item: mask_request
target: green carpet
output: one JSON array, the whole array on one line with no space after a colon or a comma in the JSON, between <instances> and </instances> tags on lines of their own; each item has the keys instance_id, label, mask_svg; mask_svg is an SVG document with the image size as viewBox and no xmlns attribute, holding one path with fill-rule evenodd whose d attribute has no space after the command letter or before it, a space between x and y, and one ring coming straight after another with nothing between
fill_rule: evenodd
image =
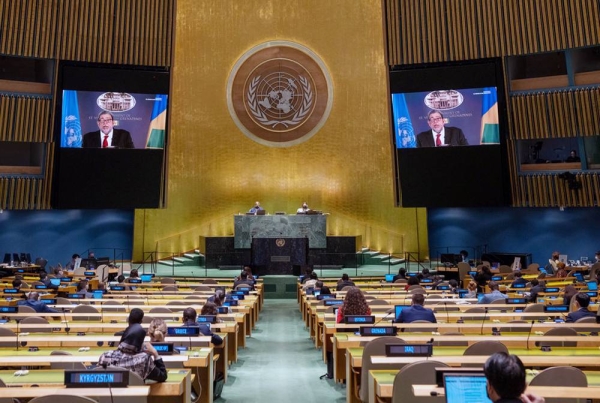
<instances>
[{"instance_id":1,"label":"green carpet","mask_svg":"<svg viewBox=\"0 0 600 403\"><path fill-rule=\"evenodd\" d=\"M296 301L287 299L270 299L266 301L256 329L247 340L247 348L239 350L239 358L237 363L233 365L228 373L228 381L224 387L221 398L216 400L215 403L270 402L317 402L340 403L345 402L345 386L337 385L331 380L320 380L319 377L326 372L326 366L322 359L322 352L316 349L305 328Z\"/></svg>"}]
</instances>

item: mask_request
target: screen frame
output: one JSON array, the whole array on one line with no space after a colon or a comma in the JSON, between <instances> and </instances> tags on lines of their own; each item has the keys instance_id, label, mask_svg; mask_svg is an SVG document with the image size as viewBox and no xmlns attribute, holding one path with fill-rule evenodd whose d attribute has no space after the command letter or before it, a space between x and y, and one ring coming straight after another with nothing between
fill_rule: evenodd
<instances>
[{"instance_id":1,"label":"screen frame","mask_svg":"<svg viewBox=\"0 0 600 403\"><path fill-rule=\"evenodd\" d=\"M507 96L502 58L487 58L475 60L411 65L390 66L388 74L388 109L390 126L389 130L394 172L394 202L396 207L455 207L510 206L511 195L507 146L508 122ZM430 161L444 167L442 162L446 161L447 155L441 156L426 149L397 149L395 142L395 131L393 115L392 94L430 91L448 89L457 89L481 88L485 87L496 87L497 93L500 145L484 145L434 148L433 151L468 149L459 151L460 155L456 160L464 161L461 169L472 174L467 178L469 182L481 183L479 164L493 156L494 161L490 166L498 169L489 174L489 178L500 183L490 183L489 190L496 190L492 196L485 198L479 198L466 196L443 200L448 193L445 189L440 189L439 193L431 193L431 189L420 198L414 197L415 191L414 183L408 190L401 177L402 153L416 150L417 159L424 164ZM481 147L488 148L496 153L489 152L478 157L477 152ZM442 171L444 175L451 176L451 172ZM474 160L465 159L464 155L471 156ZM474 166L468 171L469 161ZM405 175L404 182L408 180ZM484 193L477 190L478 194ZM475 190L477 186L471 186Z\"/></svg>"},{"instance_id":2,"label":"screen frame","mask_svg":"<svg viewBox=\"0 0 600 403\"><path fill-rule=\"evenodd\" d=\"M67 61L59 61L57 71L56 91L57 95L54 111L53 137L55 144L53 163L52 180L51 207L57 209L125 209L160 208L166 205L168 179L167 173L170 139L171 91L171 67L132 65L121 65ZM62 123L63 90L118 92L124 92L142 94L165 94L168 98L165 128L164 147L160 149L77 149L60 147ZM89 197L100 194L104 197Z\"/></svg>"}]
</instances>

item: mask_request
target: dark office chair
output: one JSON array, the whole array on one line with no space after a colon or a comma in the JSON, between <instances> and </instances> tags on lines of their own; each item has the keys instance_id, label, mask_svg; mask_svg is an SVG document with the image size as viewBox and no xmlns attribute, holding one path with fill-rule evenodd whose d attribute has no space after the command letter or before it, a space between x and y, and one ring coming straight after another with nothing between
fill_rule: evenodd
<instances>
[{"instance_id":1,"label":"dark office chair","mask_svg":"<svg viewBox=\"0 0 600 403\"><path fill-rule=\"evenodd\" d=\"M3 263L6 264L10 264L11 260L11 254L9 253L5 253Z\"/></svg>"}]
</instances>

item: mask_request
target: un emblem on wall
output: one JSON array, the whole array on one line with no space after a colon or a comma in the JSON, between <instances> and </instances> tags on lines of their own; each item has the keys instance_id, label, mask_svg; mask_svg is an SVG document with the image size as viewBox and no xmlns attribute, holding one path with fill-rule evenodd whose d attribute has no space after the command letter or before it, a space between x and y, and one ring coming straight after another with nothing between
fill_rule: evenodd
<instances>
[{"instance_id":1,"label":"un emblem on wall","mask_svg":"<svg viewBox=\"0 0 600 403\"><path fill-rule=\"evenodd\" d=\"M245 135L262 144L274 147L286 147L301 143L309 139L323 126L331 110L333 95L332 83L326 67L318 56L302 45L285 41L277 41L258 45L247 52L238 60L229 76L227 94L229 111L236 124Z\"/></svg>"}]
</instances>

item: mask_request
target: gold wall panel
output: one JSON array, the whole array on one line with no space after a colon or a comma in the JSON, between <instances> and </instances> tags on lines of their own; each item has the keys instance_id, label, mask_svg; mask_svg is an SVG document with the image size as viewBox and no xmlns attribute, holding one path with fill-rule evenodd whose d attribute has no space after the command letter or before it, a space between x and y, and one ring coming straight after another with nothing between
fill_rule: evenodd
<instances>
[{"instance_id":1,"label":"gold wall panel","mask_svg":"<svg viewBox=\"0 0 600 403\"><path fill-rule=\"evenodd\" d=\"M134 259L141 259L144 251L179 252L199 247L200 236L224 236L233 234L233 214L247 211L257 199L270 212L279 211L294 212L304 200L313 208L329 212L328 233L334 235L361 235L365 245L386 252L420 252L421 257L427 256L427 227L425 210L394 208L394 183L383 32L382 2L378 0L355 1L350 8L347 0L240 1L236 0L178 0L177 7L168 173L167 208L160 210L138 210L135 217ZM326 64L333 78L334 100L332 111L323 128L305 143L287 148L271 148L252 141L238 130L228 112L226 97L227 78L234 64L244 52L256 45L271 40L287 40L299 43L313 50Z\"/></svg>"}]
</instances>

